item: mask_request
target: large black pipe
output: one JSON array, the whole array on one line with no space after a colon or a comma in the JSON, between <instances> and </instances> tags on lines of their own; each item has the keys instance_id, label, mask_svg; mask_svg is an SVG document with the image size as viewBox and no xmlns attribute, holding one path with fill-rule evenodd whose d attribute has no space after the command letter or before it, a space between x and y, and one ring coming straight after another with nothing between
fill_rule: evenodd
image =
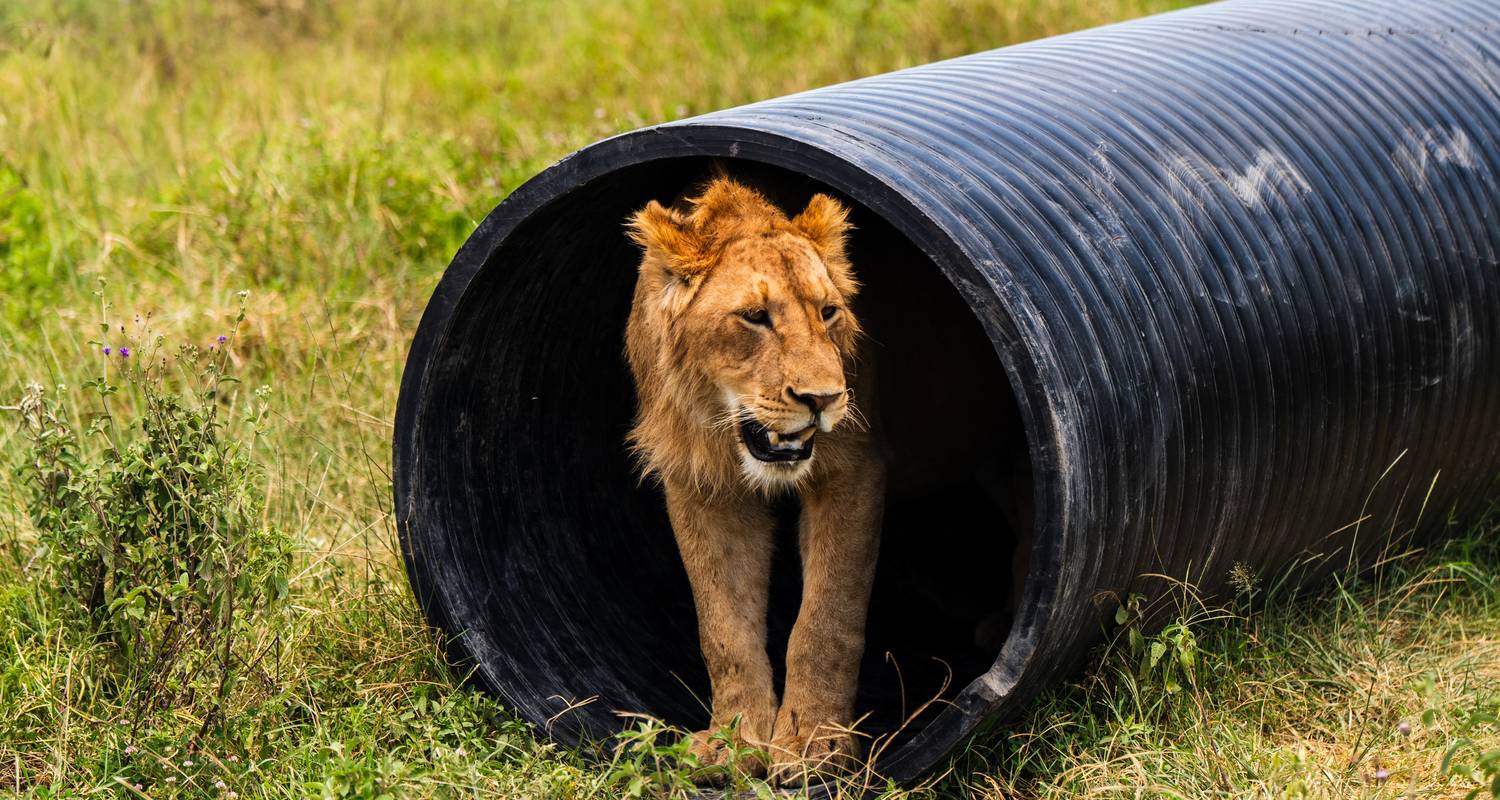
<instances>
[{"instance_id":1,"label":"large black pipe","mask_svg":"<svg viewBox=\"0 0 1500 800\"><path fill-rule=\"evenodd\" d=\"M1080 663L1115 598L1157 572L1215 586L1236 562L1267 573L1301 562L1308 577L1354 562L1425 508L1426 531L1442 527L1483 501L1500 464L1500 6L1490 0L1234 0L962 58L627 133L576 152L520 188L484 220L444 274L422 319L403 378L395 428L396 507L408 573L423 608L487 687L559 741L573 743L620 728L616 710L647 712L688 727L703 723L706 688L690 598L656 489L638 483L621 444L634 404L620 348L638 254L621 235L625 215L651 198L669 200L716 159L802 187L836 192L858 208L854 263L875 295L905 301L908 317L873 331L892 354L933 361L947 391L991 403L989 442L1026 441L1035 505L1029 557L1020 559L983 482L950 482L911 502L892 498L859 702L885 730L952 668L951 702L910 725L879 766L902 781L928 771L983 721L1004 718ZM998 654L972 633L1005 604L1013 562L1027 567L1021 602ZM794 554L780 564L773 628L783 630L797 590ZM933 441L968 431L953 419L902 420ZM953 329L936 338L911 322L924 316Z\"/></svg>"}]
</instances>

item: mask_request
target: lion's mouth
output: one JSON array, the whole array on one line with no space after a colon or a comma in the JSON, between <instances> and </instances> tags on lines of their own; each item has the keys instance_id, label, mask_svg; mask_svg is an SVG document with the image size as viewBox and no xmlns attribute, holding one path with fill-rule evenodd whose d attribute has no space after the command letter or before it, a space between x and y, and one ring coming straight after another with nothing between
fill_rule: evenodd
<instances>
[{"instance_id":1,"label":"lion's mouth","mask_svg":"<svg viewBox=\"0 0 1500 800\"><path fill-rule=\"evenodd\" d=\"M811 426L795 433L784 434L773 431L751 420L742 421L739 429L741 438L752 457L763 462L788 462L803 461L811 458L817 428Z\"/></svg>"}]
</instances>

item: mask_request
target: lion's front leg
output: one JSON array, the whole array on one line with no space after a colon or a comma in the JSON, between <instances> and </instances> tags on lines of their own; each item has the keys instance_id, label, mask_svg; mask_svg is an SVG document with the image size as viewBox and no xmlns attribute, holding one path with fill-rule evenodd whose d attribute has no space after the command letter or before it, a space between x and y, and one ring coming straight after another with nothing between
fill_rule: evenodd
<instances>
[{"instance_id":1,"label":"lion's front leg","mask_svg":"<svg viewBox=\"0 0 1500 800\"><path fill-rule=\"evenodd\" d=\"M883 464L874 456L861 466L804 495L800 532L803 581L801 608L788 643L786 681L772 742L773 778L782 785L799 785L816 773L836 773L854 768L859 748L850 732L869 601L877 561L884 500L885 476Z\"/></svg>"},{"instance_id":2,"label":"lion's front leg","mask_svg":"<svg viewBox=\"0 0 1500 800\"><path fill-rule=\"evenodd\" d=\"M726 766L735 755L715 733L740 718L734 745L766 750L771 737L777 706L766 642L766 618L774 522L764 501L753 497L712 497L667 485L667 507L695 600L701 647L711 682L711 721L708 729L693 734L693 753L707 766ZM764 775L765 763L756 757L739 763L749 774ZM711 781L723 775L704 775Z\"/></svg>"}]
</instances>

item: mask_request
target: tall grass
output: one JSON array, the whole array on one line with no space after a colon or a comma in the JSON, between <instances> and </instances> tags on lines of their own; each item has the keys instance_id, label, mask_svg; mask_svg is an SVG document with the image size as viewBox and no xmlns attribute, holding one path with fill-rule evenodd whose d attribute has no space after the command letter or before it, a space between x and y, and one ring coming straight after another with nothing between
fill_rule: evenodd
<instances>
[{"instance_id":1,"label":"tall grass","mask_svg":"<svg viewBox=\"0 0 1500 800\"><path fill-rule=\"evenodd\" d=\"M255 427L260 520L293 543L286 602L261 688L237 707L233 736L208 737L190 704L142 727L127 699L99 678L100 649L42 602L51 588L37 583L40 537L12 468L24 462L30 444L13 411L0 426L0 791L51 797L97 794L167 796L616 796L624 769L646 770L654 745L630 751L611 770L539 742L492 700L462 687L420 619L401 576L389 511L389 425L406 345L435 278L478 219L520 182L571 149L622 129L1176 6L1176 0L828 0L816 3L709 0L422 3L399 0L106 3L87 0L12 0L0 4L0 405L14 405L28 382L44 384L64 415L86 426L102 409L84 382L99 373L97 280L129 325L137 312L173 347L235 331L226 366L242 381L225 396L242 405L262 385L267 414ZM1459 547L1401 565L1405 591L1372 596L1364 584L1317 603L1211 621L1185 616L1204 643L1234 631L1237 651L1205 649L1214 679L1169 693L1107 654L1084 682L1053 695L1021 728L982 739L928 795L1171 795L1392 793L1398 777L1372 784L1370 753L1417 792L1457 793L1469 778L1436 769L1450 745L1462 770L1498 740L1485 728L1481 687L1499 663L1494 552L1478 532ZM1420 720L1423 705L1441 709L1439 721L1397 741L1387 735L1397 718ZM112 406L126 420L145 412L145 398L122 391ZM250 430L230 419L224 435L248 440ZM244 321L236 322L240 290L250 290Z\"/></svg>"}]
</instances>

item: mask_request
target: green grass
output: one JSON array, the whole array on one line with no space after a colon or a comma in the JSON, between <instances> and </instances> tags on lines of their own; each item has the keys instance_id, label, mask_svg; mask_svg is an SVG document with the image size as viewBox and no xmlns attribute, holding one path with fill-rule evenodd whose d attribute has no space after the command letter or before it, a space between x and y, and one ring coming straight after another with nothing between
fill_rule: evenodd
<instances>
[{"instance_id":1,"label":"green grass","mask_svg":"<svg viewBox=\"0 0 1500 800\"><path fill-rule=\"evenodd\" d=\"M409 598L395 549L389 490L390 422L406 345L435 279L477 220L519 183L574 147L631 127L1171 7L1173 0L919 0L737 3L726 0L424 4L394 0L108 3L85 0L10 0L0 11L0 405L14 405L30 382L51 386L73 419L96 419L102 401L84 385L104 369L97 343L140 339L146 326L169 342L205 343L234 328L228 367L242 380L236 403L269 386L253 449L262 522L294 547L286 611L262 635L275 646L253 685L234 693L224 731L206 736L199 703L148 714L103 676L112 654L61 614L15 471L29 446L13 413L0 423L0 790L45 797L130 794L137 782L150 797L618 796L634 779L667 780L671 742L648 729L613 767L600 767L536 739L493 700L461 687ZM1449 546L1397 558L1375 579L1337 585L1309 602L1247 592L1225 609L1203 609L1180 597L1187 625L1161 647L1180 662L1185 630L1196 642L1194 666L1169 692L1161 667L1139 668L1152 643L1123 635L1080 682L1046 697L1019 726L983 736L920 796L1464 796L1500 733L1490 721L1500 680L1500 563L1493 528L1482 526ZM110 401L122 419L141 412L141 396L126 390ZM100 279L118 327L100 337ZM245 321L235 326L239 290L250 290Z\"/></svg>"},{"instance_id":2,"label":"green grass","mask_svg":"<svg viewBox=\"0 0 1500 800\"><path fill-rule=\"evenodd\" d=\"M1204 606L1187 589L1165 600L1180 620L1155 637L1117 636L1084 678L1046 697L1017 729L977 745L958 763L953 785L971 788L977 796L1102 797L1459 797L1500 777L1500 762L1482 766L1479 755L1500 745L1500 531L1490 523L1431 550L1396 553L1372 574L1356 579L1334 579L1327 590L1299 600L1265 589L1266 582L1242 574L1240 594L1223 606ZM1167 670L1186 648L1194 668Z\"/></svg>"}]
</instances>

